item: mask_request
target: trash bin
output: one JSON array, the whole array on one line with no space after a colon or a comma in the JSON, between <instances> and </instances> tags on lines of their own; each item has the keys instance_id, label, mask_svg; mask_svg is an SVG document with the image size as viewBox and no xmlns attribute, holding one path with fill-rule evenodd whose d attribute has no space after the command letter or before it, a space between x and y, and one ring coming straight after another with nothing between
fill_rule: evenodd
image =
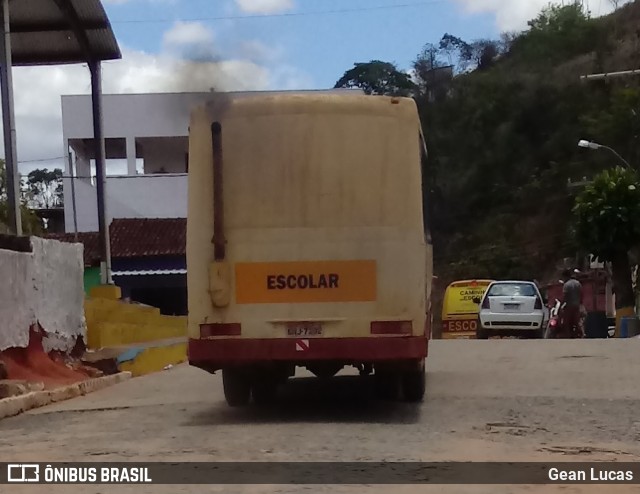
<instances>
[{"instance_id":1,"label":"trash bin","mask_svg":"<svg viewBox=\"0 0 640 494\"><path fill-rule=\"evenodd\" d=\"M606 312L589 312L586 317L585 324L585 337L595 339L604 339L608 338L608 321Z\"/></svg>"},{"instance_id":2,"label":"trash bin","mask_svg":"<svg viewBox=\"0 0 640 494\"><path fill-rule=\"evenodd\" d=\"M629 338L637 336L640 334L640 322L637 317L633 316L631 317L624 317L621 319L620 332L620 338Z\"/></svg>"}]
</instances>

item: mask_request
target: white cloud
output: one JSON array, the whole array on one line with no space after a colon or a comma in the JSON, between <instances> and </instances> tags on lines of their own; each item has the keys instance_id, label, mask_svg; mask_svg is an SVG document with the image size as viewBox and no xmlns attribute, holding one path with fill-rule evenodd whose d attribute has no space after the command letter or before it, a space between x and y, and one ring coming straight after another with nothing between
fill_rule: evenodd
<instances>
[{"instance_id":1,"label":"white cloud","mask_svg":"<svg viewBox=\"0 0 640 494\"><path fill-rule=\"evenodd\" d=\"M528 21L533 18L544 8L549 5L550 0L453 0L455 3L460 4L468 14L488 13L495 15L496 23L497 27L502 31L509 31L526 29ZM604 15L612 11L613 7L609 0L587 0L585 3L594 16ZM622 1L621 4L626 2Z\"/></svg>"},{"instance_id":2,"label":"white cloud","mask_svg":"<svg viewBox=\"0 0 640 494\"><path fill-rule=\"evenodd\" d=\"M273 62L276 61L282 57L284 51L282 47L277 47L269 46L257 40L246 40L238 43L237 48L237 56L244 59L250 60L257 63Z\"/></svg>"},{"instance_id":3,"label":"white cloud","mask_svg":"<svg viewBox=\"0 0 640 494\"><path fill-rule=\"evenodd\" d=\"M163 40L164 44L168 46L181 46L201 44L212 44L214 40L214 34L212 30L200 22L191 22L177 21L169 30L164 33Z\"/></svg>"},{"instance_id":4,"label":"white cloud","mask_svg":"<svg viewBox=\"0 0 640 494\"><path fill-rule=\"evenodd\" d=\"M220 57L216 50L214 42L215 36L213 30L200 22L190 22L178 21L163 35L163 46L168 52L177 57L190 60L209 61L214 61Z\"/></svg>"},{"instance_id":5,"label":"white cloud","mask_svg":"<svg viewBox=\"0 0 640 494\"><path fill-rule=\"evenodd\" d=\"M283 12L292 9L294 6L294 0L236 0L236 2L242 11L255 14L270 14Z\"/></svg>"},{"instance_id":6,"label":"white cloud","mask_svg":"<svg viewBox=\"0 0 640 494\"><path fill-rule=\"evenodd\" d=\"M299 71L276 60L266 63L239 57L233 59L201 63L185 60L168 51L158 54L151 54L122 47L123 60L103 63L103 93L130 93L208 91L213 87L221 91L307 88L312 86L312 81ZM30 160L62 156L63 152L61 115L61 94L90 94L90 82L88 69L81 65L64 66L14 67L14 94L18 148L18 160L22 162ZM61 159L53 162L23 163L20 168L24 174L35 167L62 167ZM4 154L2 144L0 151Z\"/></svg>"}]
</instances>

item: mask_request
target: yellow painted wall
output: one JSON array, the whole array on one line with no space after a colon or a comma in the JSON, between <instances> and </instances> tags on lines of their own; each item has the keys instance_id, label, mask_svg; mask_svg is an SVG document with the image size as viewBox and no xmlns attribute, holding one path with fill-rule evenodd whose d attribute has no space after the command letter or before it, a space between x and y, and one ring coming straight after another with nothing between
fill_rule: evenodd
<instances>
[{"instance_id":1,"label":"yellow painted wall","mask_svg":"<svg viewBox=\"0 0 640 494\"><path fill-rule=\"evenodd\" d=\"M186 361L187 347L186 343L173 344L175 345L151 347L144 350L131 361L124 362L119 365L119 370L123 372L131 372L133 377L160 371L164 369L167 365L176 365Z\"/></svg>"},{"instance_id":2,"label":"yellow painted wall","mask_svg":"<svg viewBox=\"0 0 640 494\"><path fill-rule=\"evenodd\" d=\"M124 303L114 298L115 292L109 287L95 287L85 301L85 314L87 325L87 346L92 349L130 345L183 337L187 336L187 317L161 315L159 309Z\"/></svg>"}]
</instances>

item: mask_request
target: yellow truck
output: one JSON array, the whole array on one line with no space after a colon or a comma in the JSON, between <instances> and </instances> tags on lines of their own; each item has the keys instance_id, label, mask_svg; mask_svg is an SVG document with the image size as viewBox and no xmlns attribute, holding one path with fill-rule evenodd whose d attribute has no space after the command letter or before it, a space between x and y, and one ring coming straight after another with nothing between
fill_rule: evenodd
<instances>
[{"instance_id":1,"label":"yellow truck","mask_svg":"<svg viewBox=\"0 0 640 494\"><path fill-rule=\"evenodd\" d=\"M482 298L489 285L494 281L490 280L462 280L450 284L446 289L443 303L442 316L442 339L468 339L475 338L479 314L479 305L473 301L477 298Z\"/></svg>"},{"instance_id":2,"label":"yellow truck","mask_svg":"<svg viewBox=\"0 0 640 494\"><path fill-rule=\"evenodd\" d=\"M357 367L363 375L372 375L381 398L420 401L425 393L425 364L429 335L432 252L424 227L422 186L422 153L426 153L416 106L412 99L366 96L359 93L219 94L193 110L190 119L187 251L189 308L189 364L214 374L221 369L226 400L231 407L272 401L278 388L301 366L322 377L331 377L347 366Z\"/></svg>"}]
</instances>

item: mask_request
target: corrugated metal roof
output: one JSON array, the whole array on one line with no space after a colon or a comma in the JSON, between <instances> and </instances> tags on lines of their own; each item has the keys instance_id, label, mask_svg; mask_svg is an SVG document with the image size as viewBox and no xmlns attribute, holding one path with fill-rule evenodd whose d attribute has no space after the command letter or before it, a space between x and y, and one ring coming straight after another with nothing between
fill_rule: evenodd
<instances>
[{"instance_id":1,"label":"corrugated metal roof","mask_svg":"<svg viewBox=\"0 0 640 494\"><path fill-rule=\"evenodd\" d=\"M95 60L112 60L121 58L121 53L107 16L100 0L15 0L10 2L10 25L12 49L12 64L16 66L79 63L87 62L89 56ZM78 37L73 29L75 24L84 34Z\"/></svg>"}]
</instances>

